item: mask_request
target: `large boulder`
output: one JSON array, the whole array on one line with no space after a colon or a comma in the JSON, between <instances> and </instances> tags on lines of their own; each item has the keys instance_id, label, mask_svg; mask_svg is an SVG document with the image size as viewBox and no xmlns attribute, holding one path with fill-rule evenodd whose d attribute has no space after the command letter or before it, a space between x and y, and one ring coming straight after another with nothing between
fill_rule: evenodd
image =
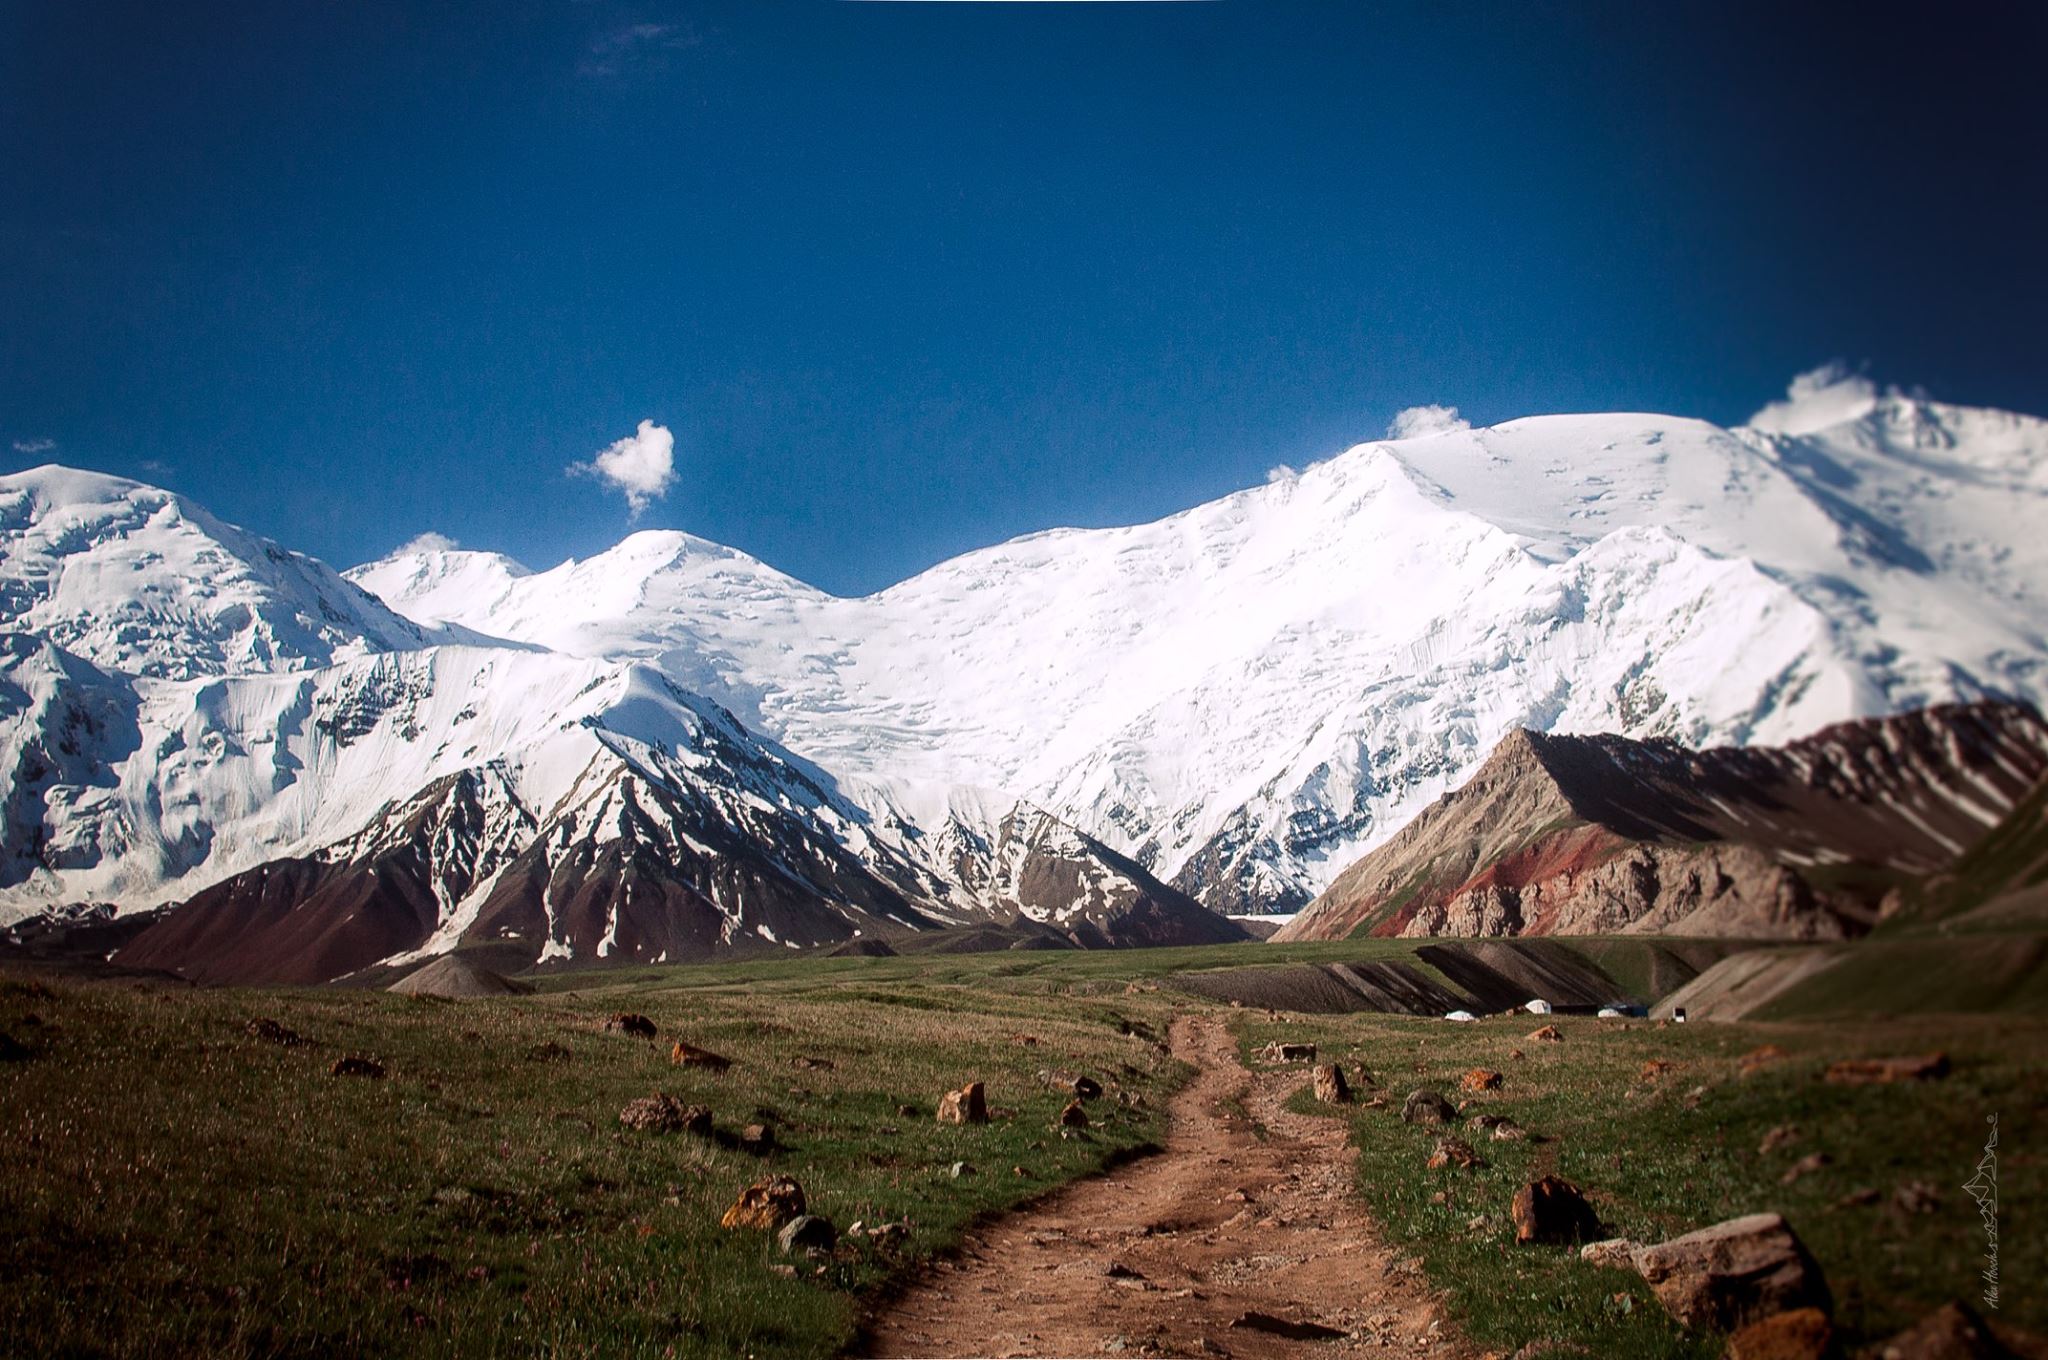
<instances>
[{"instance_id":1,"label":"large boulder","mask_svg":"<svg viewBox=\"0 0 2048 1360\"><path fill-rule=\"evenodd\" d=\"M1401 1117L1404 1122L1414 1124L1446 1124L1458 1122L1459 1117L1457 1110L1441 1093L1427 1089L1417 1089L1408 1096L1403 1106Z\"/></svg>"},{"instance_id":2,"label":"large boulder","mask_svg":"<svg viewBox=\"0 0 2048 1360\"><path fill-rule=\"evenodd\" d=\"M806 1213L790 1220L781 1227L777 1239L780 1250L785 1254L814 1251L830 1252L837 1244L837 1231L829 1219Z\"/></svg>"},{"instance_id":3,"label":"large boulder","mask_svg":"<svg viewBox=\"0 0 2048 1360\"><path fill-rule=\"evenodd\" d=\"M624 1126L638 1131L660 1133L686 1132L708 1137L712 1131L712 1115L709 1109L700 1105L686 1106L673 1096L661 1091L630 1101L620 1112L619 1119Z\"/></svg>"},{"instance_id":4,"label":"large boulder","mask_svg":"<svg viewBox=\"0 0 2048 1360\"><path fill-rule=\"evenodd\" d=\"M988 1116L983 1082L975 1081L955 1090L948 1091L942 1096L937 1112L937 1122L955 1124L978 1124L987 1122Z\"/></svg>"},{"instance_id":5,"label":"large boulder","mask_svg":"<svg viewBox=\"0 0 2048 1360\"><path fill-rule=\"evenodd\" d=\"M1348 1103L1351 1098L1350 1089L1341 1066L1334 1064L1320 1064L1313 1069L1313 1087L1315 1098L1322 1103Z\"/></svg>"},{"instance_id":6,"label":"large boulder","mask_svg":"<svg viewBox=\"0 0 2048 1360\"><path fill-rule=\"evenodd\" d=\"M1636 1255L1636 1267L1669 1312L1684 1326L1731 1331L1771 1315L1809 1307L1831 1312L1831 1299L1819 1266L1781 1214L1763 1212L1723 1222L1671 1240L1642 1248Z\"/></svg>"},{"instance_id":7,"label":"large boulder","mask_svg":"<svg viewBox=\"0 0 2048 1360\"><path fill-rule=\"evenodd\" d=\"M1517 1242L1523 1244L1559 1244L1599 1240L1598 1217L1577 1186L1559 1177L1546 1176L1522 1186L1511 1202L1511 1215L1516 1226Z\"/></svg>"},{"instance_id":8,"label":"large boulder","mask_svg":"<svg viewBox=\"0 0 2048 1360\"><path fill-rule=\"evenodd\" d=\"M775 1231L788 1221L804 1216L808 1210L805 1195L799 1183L790 1177L777 1175L758 1182L746 1188L721 1218L721 1227L728 1229L749 1229Z\"/></svg>"},{"instance_id":9,"label":"large boulder","mask_svg":"<svg viewBox=\"0 0 2048 1360\"><path fill-rule=\"evenodd\" d=\"M1480 1068L1474 1068L1464 1073L1461 1079L1461 1085L1465 1090L1475 1092L1497 1090L1501 1088L1504 1082L1503 1074L1495 1070Z\"/></svg>"},{"instance_id":10,"label":"large boulder","mask_svg":"<svg viewBox=\"0 0 2048 1360\"><path fill-rule=\"evenodd\" d=\"M642 1014L621 1012L608 1017L603 1027L608 1032L622 1033L634 1037L652 1039L656 1037L657 1029L652 1020Z\"/></svg>"}]
</instances>

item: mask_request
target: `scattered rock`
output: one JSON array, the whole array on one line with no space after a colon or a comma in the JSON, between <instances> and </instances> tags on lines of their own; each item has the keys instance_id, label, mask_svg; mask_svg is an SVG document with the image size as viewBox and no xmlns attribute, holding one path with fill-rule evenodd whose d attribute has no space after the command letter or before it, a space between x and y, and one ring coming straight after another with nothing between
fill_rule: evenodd
<instances>
[{"instance_id":1,"label":"scattered rock","mask_svg":"<svg viewBox=\"0 0 2048 1360\"><path fill-rule=\"evenodd\" d=\"M1458 1112L1442 1094L1425 1088L1413 1091L1404 1102L1401 1117L1404 1122L1412 1124L1445 1124L1458 1122Z\"/></svg>"},{"instance_id":2,"label":"scattered rock","mask_svg":"<svg viewBox=\"0 0 2048 1360\"><path fill-rule=\"evenodd\" d=\"M1514 1048L1509 1051L1508 1058L1515 1061L1525 1060L1526 1056L1523 1050L1519 1048Z\"/></svg>"},{"instance_id":3,"label":"scattered rock","mask_svg":"<svg viewBox=\"0 0 2048 1360\"><path fill-rule=\"evenodd\" d=\"M1342 1339L1347 1335L1344 1331L1316 1323L1296 1321L1257 1311L1247 1311L1228 1324L1232 1329L1256 1331L1295 1340L1305 1341Z\"/></svg>"},{"instance_id":4,"label":"scattered rock","mask_svg":"<svg viewBox=\"0 0 2048 1360\"><path fill-rule=\"evenodd\" d=\"M1312 1043L1296 1043L1274 1042L1263 1047L1259 1056L1263 1061L1274 1063L1315 1062L1318 1048Z\"/></svg>"},{"instance_id":5,"label":"scattered rock","mask_svg":"<svg viewBox=\"0 0 2048 1360\"><path fill-rule=\"evenodd\" d=\"M303 1045L306 1041L301 1035L272 1018L261 1017L250 1020L245 1027L245 1032L251 1036L262 1041L288 1047Z\"/></svg>"},{"instance_id":6,"label":"scattered rock","mask_svg":"<svg viewBox=\"0 0 2048 1360\"><path fill-rule=\"evenodd\" d=\"M1634 1257L1641 1245L1627 1238L1609 1238L1583 1244L1579 1254L1582 1261L1604 1268L1634 1269Z\"/></svg>"},{"instance_id":7,"label":"scattered rock","mask_svg":"<svg viewBox=\"0 0 2048 1360\"><path fill-rule=\"evenodd\" d=\"M1079 1129L1089 1127L1089 1118L1079 1098L1071 1101L1062 1109L1057 1118L1057 1125L1063 1129Z\"/></svg>"},{"instance_id":8,"label":"scattered rock","mask_svg":"<svg viewBox=\"0 0 2048 1360\"><path fill-rule=\"evenodd\" d=\"M1038 1036L1024 1033L1018 1033L1011 1036L1012 1042L1026 1046L1036 1046L1039 1042Z\"/></svg>"},{"instance_id":9,"label":"scattered rock","mask_svg":"<svg viewBox=\"0 0 2048 1360\"><path fill-rule=\"evenodd\" d=\"M1786 1059L1790 1056L1785 1049L1775 1044L1766 1044L1742 1054L1738 1061L1740 1073L1744 1078Z\"/></svg>"},{"instance_id":10,"label":"scattered rock","mask_svg":"<svg viewBox=\"0 0 2048 1360\"><path fill-rule=\"evenodd\" d=\"M330 1074L336 1076L347 1076L380 1079L386 1077L386 1069L382 1063L373 1059L356 1056L345 1056L334 1061L330 1068Z\"/></svg>"},{"instance_id":11,"label":"scattered rock","mask_svg":"<svg viewBox=\"0 0 2048 1360\"><path fill-rule=\"evenodd\" d=\"M950 1177L955 1180L967 1178L978 1174L977 1170L972 1164L965 1161L957 1161L950 1167Z\"/></svg>"},{"instance_id":12,"label":"scattered rock","mask_svg":"<svg viewBox=\"0 0 2048 1360\"><path fill-rule=\"evenodd\" d=\"M1667 1309L1683 1326L1729 1331L1776 1313L1811 1307L1829 1313L1832 1301L1818 1265L1780 1214L1762 1213L1727 1221L1638 1251L1635 1266Z\"/></svg>"},{"instance_id":13,"label":"scattered rock","mask_svg":"<svg viewBox=\"0 0 2048 1360\"><path fill-rule=\"evenodd\" d=\"M1496 1141L1521 1141L1529 1138L1528 1131L1511 1118L1499 1115L1480 1115L1472 1121L1478 1127L1489 1132L1491 1138Z\"/></svg>"},{"instance_id":14,"label":"scattered rock","mask_svg":"<svg viewBox=\"0 0 2048 1360\"><path fill-rule=\"evenodd\" d=\"M1826 1152L1813 1152L1802 1157L1786 1170L1780 1178L1781 1185L1791 1185L1803 1177L1820 1171L1832 1161Z\"/></svg>"},{"instance_id":15,"label":"scattered rock","mask_svg":"<svg viewBox=\"0 0 2048 1360\"><path fill-rule=\"evenodd\" d=\"M1950 1302L1911 1327L1882 1342L1872 1353L1876 1360L2007 1360L2013 1353L1992 1334L1979 1315L1966 1305Z\"/></svg>"},{"instance_id":16,"label":"scattered rock","mask_svg":"<svg viewBox=\"0 0 2048 1360\"><path fill-rule=\"evenodd\" d=\"M1862 1207L1868 1207L1879 1203L1882 1199L1881 1193L1873 1187L1859 1187L1845 1195L1831 1206L1833 1210Z\"/></svg>"},{"instance_id":17,"label":"scattered rock","mask_svg":"<svg viewBox=\"0 0 2048 1360\"><path fill-rule=\"evenodd\" d=\"M1542 1339L1526 1343L1514 1353L1510 1360L1559 1360L1563 1357L1588 1356L1592 1354L1586 1347L1577 1343L1548 1339Z\"/></svg>"},{"instance_id":18,"label":"scattered rock","mask_svg":"<svg viewBox=\"0 0 2048 1360\"><path fill-rule=\"evenodd\" d=\"M789 1255L802 1251L830 1251L837 1245L837 1232L832 1223L826 1218L804 1212L783 1224L777 1235L777 1242L782 1254Z\"/></svg>"},{"instance_id":19,"label":"scattered rock","mask_svg":"<svg viewBox=\"0 0 2048 1360\"><path fill-rule=\"evenodd\" d=\"M775 1150L779 1144L772 1126L756 1123L743 1128L736 1141L737 1149L755 1156L766 1156Z\"/></svg>"},{"instance_id":20,"label":"scattered rock","mask_svg":"<svg viewBox=\"0 0 2048 1360\"><path fill-rule=\"evenodd\" d=\"M755 1183L745 1189L721 1219L721 1227L728 1229L751 1229L773 1232L790 1220L804 1216L807 1211L806 1199L800 1184L790 1177L777 1175Z\"/></svg>"},{"instance_id":21,"label":"scattered rock","mask_svg":"<svg viewBox=\"0 0 2048 1360\"><path fill-rule=\"evenodd\" d=\"M1646 1081L1655 1081L1675 1069L1676 1064L1662 1059L1651 1059L1644 1062L1640 1070L1640 1079Z\"/></svg>"},{"instance_id":22,"label":"scattered rock","mask_svg":"<svg viewBox=\"0 0 2048 1360\"><path fill-rule=\"evenodd\" d=\"M1596 1239L1598 1232L1597 1216L1577 1186L1556 1176L1546 1176L1522 1186L1512 1200L1511 1211L1520 1244L1559 1244Z\"/></svg>"},{"instance_id":23,"label":"scattered rock","mask_svg":"<svg viewBox=\"0 0 2048 1360\"><path fill-rule=\"evenodd\" d=\"M1144 1280L1144 1276L1141 1272L1120 1262L1112 1262L1104 1271L1106 1277L1116 1279Z\"/></svg>"},{"instance_id":24,"label":"scattered rock","mask_svg":"<svg viewBox=\"0 0 2048 1360\"><path fill-rule=\"evenodd\" d=\"M1362 1061L1354 1064L1355 1080L1359 1087L1366 1088L1376 1088L1379 1084L1374 1075Z\"/></svg>"},{"instance_id":25,"label":"scattered rock","mask_svg":"<svg viewBox=\"0 0 2048 1360\"><path fill-rule=\"evenodd\" d=\"M1454 1166L1459 1169L1470 1169L1484 1165L1472 1147L1463 1140L1453 1136L1446 1136L1438 1140L1427 1162L1428 1169L1442 1169Z\"/></svg>"},{"instance_id":26,"label":"scattered rock","mask_svg":"<svg viewBox=\"0 0 2048 1360\"><path fill-rule=\"evenodd\" d=\"M1461 1087L1468 1091L1479 1091L1498 1090L1503 1086L1504 1078L1500 1072L1482 1068L1474 1068L1464 1073L1461 1079Z\"/></svg>"},{"instance_id":27,"label":"scattered rock","mask_svg":"<svg viewBox=\"0 0 2048 1360\"><path fill-rule=\"evenodd\" d=\"M919 1107L908 1104L899 1104L896 1108L896 1114L900 1117L908 1118L920 1116L922 1112Z\"/></svg>"},{"instance_id":28,"label":"scattered rock","mask_svg":"<svg viewBox=\"0 0 2048 1360\"><path fill-rule=\"evenodd\" d=\"M702 1105L684 1106L681 1101L666 1093L657 1092L631 1101L620 1111L619 1122L629 1128L646 1132L664 1133L685 1132L708 1137L712 1131L712 1113Z\"/></svg>"},{"instance_id":29,"label":"scattered rock","mask_svg":"<svg viewBox=\"0 0 2048 1360\"><path fill-rule=\"evenodd\" d=\"M1770 1129L1759 1144L1759 1155L1767 1155L1791 1144L1800 1137L1800 1131L1796 1125L1781 1125Z\"/></svg>"},{"instance_id":30,"label":"scattered rock","mask_svg":"<svg viewBox=\"0 0 2048 1360\"><path fill-rule=\"evenodd\" d=\"M657 1033L655 1025L648 1017L635 1013L622 1012L611 1015L604 1024L604 1029L608 1032L622 1033L630 1036L651 1039L655 1038Z\"/></svg>"},{"instance_id":31,"label":"scattered rock","mask_svg":"<svg viewBox=\"0 0 2048 1360\"><path fill-rule=\"evenodd\" d=\"M1833 1063L1825 1070L1825 1081L1838 1084L1888 1084L1906 1081L1923 1081L1944 1079L1950 1072L1950 1061L1945 1053L1883 1059L1845 1060Z\"/></svg>"},{"instance_id":32,"label":"scattered rock","mask_svg":"<svg viewBox=\"0 0 2048 1360\"><path fill-rule=\"evenodd\" d=\"M823 1070L827 1071L836 1070L836 1065L833 1061L822 1058L807 1056L799 1056L791 1059L791 1065L796 1068L807 1070Z\"/></svg>"},{"instance_id":33,"label":"scattered rock","mask_svg":"<svg viewBox=\"0 0 2048 1360\"><path fill-rule=\"evenodd\" d=\"M1833 1330L1827 1314L1817 1308L1807 1307L1771 1315L1741 1327L1730 1336L1725 1360L1825 1360L1834 1353Z\"/></svg>"},{"instance_id":34,"label":"scattered rock","mask_svg":"<svg viewBox=\"0 0 2048 1360\"><path fill-rule=\"evenodd\" d=\"M732 1065L730 1059L711 1051L692 1044L684 1040L677 1040L671 1049L671 1062L678 1066L699 1068L712 1072L724 1072Z\"/></svg>"},{"instance_id":35,"label":"scattered rock","mask_svg":"<svg viewBox=\"0 0 2048 1360\"><path fill-rule=\"evenodd\" d=\"M1539 1042L1561 1042L1564 1037L1561 1031L1554 1025L1546 1024L1524 1036L1529 1040Z\"/></svg>"},{"instance_id":36,"label":"scattered rock","mask_svg":"<svg viewBox=\"0 0 2048 1360\"><path fill-rule=\"evenodd\" d=\"M550 1040L530 1047L525 1054L527 1061L544 1062L567 1061L573 1056L571 1050L557 1042Z\"/></svg>"},{"instance_id":37,"label":"scattered rock","mask_svg":"<svg viewBox=\"0 0 2048 1360\"><path fill-rule=\"evenodd\" d=\"M1902 1184L1895 1189L1892 1202L1901 1212L1909 1214L1930 1214L1939 1210L1943 1201L1936 1188L1924 1182L1915 1181Z\"/></svg>"},{"instance_id":38,"label":"scattered rock","mask_svg":"<svg viewBox=\"0 0 2048 1360\"><path fill-rule=\"evenodd\" d=\"M947 1091L942 1097L937 1112L937 1122L952 1124L975 1124L986 1123L988 1118L984 1084L976 1080L956 1090Z\"/></svg>"},{"instance_id":39,"label":"scattered rock","mask_svg":"<svg viewBox=\"0 0 2048 1360\"><path fill-rule=\"evenodd\" d=\"M1071 1086L1074 1096L1081 1101L1091 1101L1100 1098L1104 1091L1099 1082L1083 1073L1075 1077Z\"/></svg>"},{"instance_id":40,"label":"scattered rock","mask_svg":"<svg viewBox=\"0 0 2048 1360\"><path fill-rule=\"evenodd\" d=\"M1339 1064L1321 1064L1313 1069L1313 1088L1315 1099L1323 1103L1340 1104L1350 1102L1351 1093L1342 1068Z\"/></svg>"}]
</instances>

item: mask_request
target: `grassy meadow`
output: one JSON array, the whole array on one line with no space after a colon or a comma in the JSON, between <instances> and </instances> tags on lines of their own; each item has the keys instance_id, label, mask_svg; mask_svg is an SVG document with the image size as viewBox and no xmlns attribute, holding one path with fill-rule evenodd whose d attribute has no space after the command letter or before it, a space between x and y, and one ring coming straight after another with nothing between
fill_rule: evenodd
<instances>
[{"instance_id":1,"label":"grassy meadow","mask_svg":"<svg viewBox=\"0 0 2048 1360\"><path fill-rule=\"evenodd\" d=\"M1158 1045L1175 1009L1216 1005L1175 989L1170 975L1188 969L1397 957L1418 942L1370 941L1307 946L777 960L550 976L535 996L456 1002L343 990L234 990L0 974L0 1030L15 1046L0 1066L0 1355L825 1356L844 1349L891 1282L956 1242L966 1226L1147 1146L1184 1071ZM1979 1220L1963 1192L1994 1111L2004 1128L2005 1321L2048 1332L2034 1280L2048 1267L2040 1158L2024 1142L2048 1103L2048 1026L2029 1016L1676 1027L1559 1017L1563 1044L1527 1042L1533 1016L1466 1024L1380 1015L1299 1015L1226 1007L1248 1052L1272 1038L1309 1039L1378 1076L1390 1106L1342 1110L1362 1151L1358 1186L1391 1236L1421 1259L1475 1341L1507 1351L1534 1338L1577 1340L1602 1356L1713 1355L1716 1344L1678 1334L1632 1273L1597 1270L1563 1249L1513 1247L1508 1198L1524 1178L1553 1171L1582 1185L1617 1233L1649 1241L1757 1208L1782 1209L1824 1265L1851 1338L1879 1337L1949 1298L1975 1299ZM1434 1133L1399 1123L1400 1098L1482 1064L1506 1073L1505 1089L1470 1098L1544 1136L1539 1143L1472 1142L1491 1165L1468 1173L1424 1169ZM786 1259L762 1233L721 1231L717 1219L744 1186L770 1173L790 1174L842 1232L855 1221L908 1225L888 1241L846 1236L827 1259ZM1954 1075L1923 1087L1838 1087L1818 1079L1830 1058L1940 1049L1953 1057ZM617 1120L626 1102L658 1090L711 1109L721 1138L635 1132ZM1110 1090L1085 1138L1061 1139L1052 1123L1065 1098L1037 1079L1047 1067L1092 1074ZM995 1120L977 1129L936 1124L939 1094L972 1078L985 1081ZM680 1037L734 1059L723 1075L671 1066L668 1048ZM661 1031L653 1042L604 1031L613 1011L644 1013ZM730 1144L753 1123L772 1125L782 1147L763 1158ZM1769 1041L1791 1057L1752 1076L1738 1076L1737 1056ZM308 1042L285 1047L248 1032L258 1017L290 1027ZM383 1080L329 1075L349 1055L384 1063ZM1817 1151L1831 1159L1819 1172L1780 1185L1793 1161ZM1781 1151L1758 1152L1765 1133L1791 1123L1800 1135ZM1640 1075L1651 1058L1674 1064L1655 1080Z\"/></svg>"},{"instance_id":2,"label":"grassy meadow","mask_svg":"<svg viewBox=\"0 0 2048 1360\"><path fill-rule=\"evenodd\" d=\"M217 1355L831 1355L851 1338L862 1299L914 1261L951 1243L971 1218L1010 1206L1149 1143L1162 1101L1182 1075L1151 1040L1168 1018L1160 996L1093 980L1005 982L982 968L853 959L813 968L671 970L661 979L590 975L540 996L448 1002L370 992L205 990L154 984L0 980L0 1028L31 1054L0 1067L0 1355ZM812 1208L837 1224L907 1222L899 1241L845 1240L831 1258L794 1272L765 1234L720 1230L717 1219L749 1182L778 1171L802 1183ZM767 1122L785 1147L765 1158L686 1134L634 1133L617 1120L627 1101L658 1090L711 1107L720 1133ZM1087 1072L1143 1105L1096 1100L1087 1138L1062 1140L1051 1125L1064 1100L1036 1079L1046 1066ZM986 1082L993 1120L980 1128L936 1124L940 1093L973 1078ZM671 1066L669 1043L680 1036L734 1060L722 1076ZM601 1029L617 1010L645 1013L661 1030L654 1043ZM254 1018L273 1018L310 1042L287 1048L245 1032ZM334 1060L356 1054L385 1064L384 1080L329 1075Z\"/></svg>"},{"instance_id":3,"label":"grassy meadow","mask_svg":"<svg viewBox=\"0 0 2048 1360\"><path fill-rule=\"evenodd\" d=\"M1270 1039L1314 1040L1323 1059L1365 1064L1388 1097L1382 1108L1293 1105L1351 1121L1360 1192L1390 1237L1418 1256L1475 1342L1506 1352L1544 1338L1580 1344L1599 1357L1719 1356L1722 1339L1682 1333L1634 1272L1584 1264L1572 1248L1516 1245L1509 1204L1517 1187L1545 1173L1563 1176L1584 1190L1610 1234L1650 1243L1748 1212L1781 1211L1820 1262L1835 1298L1837 1328L1851 1347L1884 1338L1950 1299L2036 1334L2048 1333L2048 1305L2039 1291L2017 1284L2048 1273L2048 1235L2038 1231L2048 1194L2041 1154L2022 1140L2048 1113L2048 1025L2036 1020L1920 1017L1846 1023L1660 1025L1579 1017L1502 1016L1464 1025L1384 1015L1269 1017L1260 1011L1239 1023L1247 1057ZM1980 1300L1984 1237L1976 1205L1960 1186L1974 1174L1996 1114L2001 1132L2002 1307L1994 1314ZM1831 1060L1946 1051L1954 1070L1945 1080L1897 1085L1840 1086L1821 1079ZM1459 1128L1405 1125L1398 1115L1407 1093L1425 1085L1467 1104ZM1465 1171L1425 1167L1438 1135L1464 1136L1488 1165ZM1508 1115L1541 1140L1492 1141L1468 1122L1477 1113ZM1501 1090L1461 1092L1460 1077L1478 1066L1504 1074ZM1740 1055L1772 1043L1788 1057L1742 1076ZM1796 1162L1815 1153L1827 1162L1784 1183ZM1545 1022L1558 1026L1562 1043L1525 1037ZM1765 1136L1788 1125L1797 1134L1766 1152ZM1648 1077L1649 1062L1671 1065Z\"/></svg>"}]
</instances>

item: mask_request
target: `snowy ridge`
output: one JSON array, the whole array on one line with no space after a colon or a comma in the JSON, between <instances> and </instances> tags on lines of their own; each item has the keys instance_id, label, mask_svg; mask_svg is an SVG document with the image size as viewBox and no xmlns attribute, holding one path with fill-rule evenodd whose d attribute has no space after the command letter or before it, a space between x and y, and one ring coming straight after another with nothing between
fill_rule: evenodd
<instances>
[{"instance_id":1,"label":"snowy ridge","mask_svg":"<svg viewBox=\"0 0 2048 1360\"><path fill-rule=\"evenodd\" d=\"M123 479L53 466L0 477L0 629L38 635L105 669L167 679L310 668L355 655L418 648L434 638L322 564L225 524L182 497Z\"/></svg>"},{"instance_id":2,"label":"snowy ridge","mask_svg":"<svg viewBox=\"0 0 2048 1360\"><path fill-rule=\"evenodd\" d=\"M2043 698L2048 546L2025 526L2048 509L2048 425L2032 418L1891 397L1852 402L1849 421L1795 436L1654 415L1556 416L1366 445L1283 479L1145 526L1039 534L960 557L863 600L829 597L730 550L679 534L639 534L599 557L523 576L453 553L373 564L350 575L402 611L576 654L644 658L826 768L865 779L998 788L1050 811L1220 908L1297 904L1468 773L1511 728L1671 737L1694 745L1788 741L1830 722L1989 693ZM493 572L490 592L416 586Z\"/></svg>"}]
</instances>

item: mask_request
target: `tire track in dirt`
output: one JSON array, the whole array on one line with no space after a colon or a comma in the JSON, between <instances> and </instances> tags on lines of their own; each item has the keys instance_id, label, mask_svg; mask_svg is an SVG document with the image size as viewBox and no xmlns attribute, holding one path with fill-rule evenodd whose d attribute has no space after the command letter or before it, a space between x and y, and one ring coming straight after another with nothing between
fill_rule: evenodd
<instances>
[{"instance_id":1,"label":"tire track in dirt","mask_svg":"<svg viewBox=\"0 0 2048 1360\"><path fill-rule=\"evenodd\" d=\"M1164 1152L1072 1186L969 1235L956 1259L939 1262L869 1322L863 1353L877 1357L1172 1355L1236 1358L1337 1356L1355 1350L1467 1360L1476 1352L1454 1334L1416 1264L1386 1246L1352 1189L1356 1154L1346 1143L1346 1121L1293 1114L1281 1107L1307 1076L1300 1068L1252 1074L1240 1063L1227 1024L1219 1018L1182 1016L1169 1035L1175 1055L1199 1067L1198 1075L1171 1103ZM1314 1339L1281 1334L1275 1326L1322 1328ZM1268 1323L1246 1323L1246 1314L1264 1315Z\"/></svg>"}]
</instances>

